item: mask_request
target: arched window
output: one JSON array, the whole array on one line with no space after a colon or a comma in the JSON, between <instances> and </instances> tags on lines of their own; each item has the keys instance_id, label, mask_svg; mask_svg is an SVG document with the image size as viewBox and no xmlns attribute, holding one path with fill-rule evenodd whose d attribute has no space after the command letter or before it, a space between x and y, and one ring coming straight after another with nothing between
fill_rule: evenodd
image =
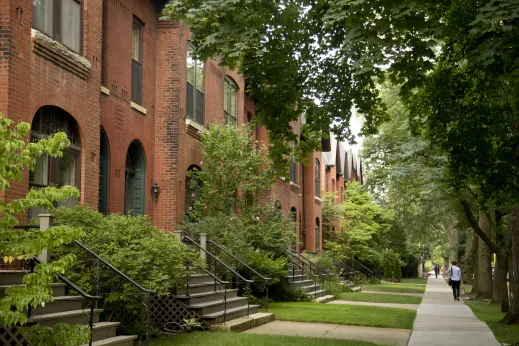
<instances>
[{"instance_id":1,"label":"arched window","mask_svg":"<svg viewBox=\"0 0 519 346\"><path fill-rule=\"evenodd\" d=\"M315 159L314 163L314 167L315 185L315 196L319 198L320 196L320 164L318 159Z\"/></svg>"},{"instance_id":2,"label":"arched window","mask_svg":"<svg viewBox=\"0 0 519 346\"><path fill-rule=\"evenodd\" d=\"M224 84L224 118L225 124L237 124L237 108L238 110L237 103L238 87L236 83L229 77L225 77Z\"/></svg>"},{"instance_id":3,"label":"arched window","mask_svg":"<svg viewBox=\"0 0 519 346\"><path fill-rule=\"evenodd\" d=\"M188 172L186 176L185 185L185 213L188 214L193 210L196 199L199 198L200 192L200 181L197 174L201 169L197 165L193 165L188 168Z\"/></svg>"},{"instance_id":4,"label":"arched window","mask_svg":"<svg viewBox=\"0 0 519 346\"><path fill-rule=\"evenodd\" d=\"M126 157L125 180L125 213L127 216L130 212L132 216L145 215L146 189L145 183L146 179L146 166L144 152L141 144L137 141L133 141L130 145Z\"/></svg>"},{"instance_id":5,"label":"arched window","mask_svg":"<svg viewBox=\"0 0 519 346\"><path fill-rule=\"evenodd\" d=\"M316 253L319 252L320 248L320 223L319 218L316 218L315 225L315 251Z\"/></svg>"},{"instance_id":6,"label":"arched window","mask_svg":"<svg viewBox=\"0 0 519 346\"><path fill-rule=\"evenodd\" d=\"M340 203L343 203L344 199L344 191L342 186L341 185L340 192Z\"/></svg>"},{"instance_id":7,"label":"arched window","mask_svg":"<svg viewBox=\"0 0 519 346\"><path fill-rule=\"evenodd\" d=\"M336 203L335 202L335 181L333 178L331 183L332 185L332 187L331 192L333 193L332 204Z\"/></svg>"},{"instance_id":8,"label":"arched window","mask_svg":"<svg viewBox=\"0 0 519 346\"><path fill-rule=\"evenodd\" d=\"M204 109L205 105L204 90L204 62L200 61L194 57L194 47L188 43L187 56L187 77L186 100L186 117L194 120L200 124L204 125Z\"/></svg>"},{"instance_id":9,"label":"arched window","mask_svg":"<svg viewBox=\"0 0 519 346\"><path fill-rule=\"evenodd\" d=\"M40 138L48 136L61 131L66 133L70 141L70 147L63 149L63 156L58 158L49 157L45 154L38 158L34 169L29 175L29 188L37 188L52 186L61 187L65 185L80 187L80 167L81 143L77 123L70 114L60 108L52 106L44 106L37 111L31 125L31 141L36 141ZM66 205L71 206L78 202L73 198L65 201L58 202L56 206L62 206ZM29 219L36 217L42 210L38 208L29 208Z\"/></svg>"},{"instance_id":10,"label":"arched window","mask_svg":"<svg viewBox=\"0 0 519 346\"><path fill-rule=\"evenodd\" d=\"M101 128L100 139L100 156L99 179L99 192L98 211L106 215L108 214L108 195L109 173L109 147L107 137L105 131Z\"/></svg>"}]
</instances>

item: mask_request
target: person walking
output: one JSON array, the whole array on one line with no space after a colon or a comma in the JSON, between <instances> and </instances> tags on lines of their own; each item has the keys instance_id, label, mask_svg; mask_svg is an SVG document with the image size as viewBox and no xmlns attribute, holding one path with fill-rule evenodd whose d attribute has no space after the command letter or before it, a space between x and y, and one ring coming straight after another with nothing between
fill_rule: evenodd
<instances>
[{"instance_id":1,"label":"person walking","mask_svg":"<svg viewBox=\"0 0 519 346\"><path fill-rule=\"evenodd\" d=\"M438 274L439 270L438 264L434 264L434 270L436 277L437 278L438 278Z\"/></svg>"},{"instance_id":2,"label":"person walking","mask_svg":"<svg viewBox=\"0 0 519 346\"><path fill-rule=\"evenodd\" d=\"M450 278L449 280L451 284L453 292L454 299L455 301L459 301L460 289L460 283L462 279L462 274L461 269L457 266L457 262L456 261L452 261L452 265L450 269L449 270Z\"/></svg>"}]
</instances>

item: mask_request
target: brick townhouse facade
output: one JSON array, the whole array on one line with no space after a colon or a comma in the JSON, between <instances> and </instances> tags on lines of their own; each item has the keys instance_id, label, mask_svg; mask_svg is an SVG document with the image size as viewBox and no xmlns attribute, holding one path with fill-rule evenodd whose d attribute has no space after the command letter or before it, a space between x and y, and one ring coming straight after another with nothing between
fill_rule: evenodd
<instances>
[{"instance_id":1,"label":"brick townhouse facade","mask_svg":"<svg viewBox=\"0 0 519 346\"><path fill-rule=\"evenodd\" d=\"M70 184L81 190L80 202L106 213L148 214L155 225L171 232L182 219L189 200L186 196L186 179L189 169L203 169L198 133L209 124L219 122L242 124L252 121L255 116L254 100L246 95L244 81L240 76L213 61L200 62L194 59L189 42L190 30L181 24L159 20L166 1L132 0L12 0L0 2L0 111L10 119L31 123L31 140L63 129L69 136L71 144L62 158L41 157L33 173L25 172L22 181L12 184L12 188L0 195L0 199L9 200L22 197L32 187ZM289 181L278 180L272 187L269 201L294 217L301 250L315 252L322 248L322 220L320 191L334 189L341 200L345 179L361 179L359 164L344 144L335 142L333 155L314 152L307 167L293 161ZM255 138L263 142L268 141L265 128L257 128ZM161 188L158 196L151 193L153 186ZM299 133L300 121L293 124L294 132ZM38 214L40 210L29 210L28 218ZM334 157L336 167L327 157Z\"/></svg>"}]
</instances>

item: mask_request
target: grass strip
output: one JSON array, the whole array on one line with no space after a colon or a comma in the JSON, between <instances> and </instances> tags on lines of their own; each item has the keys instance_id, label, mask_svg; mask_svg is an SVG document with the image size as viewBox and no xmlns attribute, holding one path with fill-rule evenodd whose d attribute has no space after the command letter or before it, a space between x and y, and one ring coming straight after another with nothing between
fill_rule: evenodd
<instances>
[{"instance_id":1,"label":"grass strip","mask_svg":"<svg viewBox=\"0 0 519 346\"><path fill-rule=\"evenodd\" d=\"M422 300L422 297L416 296L403 296L387 294L371 293L364 293L348 292L346 293L341 293L337 295L337 299L349 301L374 302L372 303L386 303L409 304L420 304Z\"/></svg>"},{"instance_id":2,"label":"grass strip","mask_svg":"<svg viewBox=\"0 0 519 346\"><path fill-rule=\"evenodd\" d=\"M489 304L488 302L472 300L466 303L480 320L486 323L492 331L499 342L505 344L511 344L519 340L519 325L502 325L497 322L504 317L505 313L501 312L500 305L494 304Z\"/></svg>"},{"instance_id":3,"label":"grass strip","mask_svg":"<svg viewBox=\"0 0 519 346\"><path fill-rule=\"evenodd\" d=\"M354 340L342 340L302 337L275 335L253 334L247 334L212 332L196 332L198 333L186 334L174 337L164 338L151 343L152 346L174 346L178 345L187 346L205 346L209 345L220 346L234 346L238 345L257 346L276 346L280 345L287 346L299 346L303 345L308 346L381 346L383 345L373 343Z\"/></svg>"},{"instance_id":4,"label":"grass strip","mask_svg":"<svg viewBox=\"0 0 519 346\"><path fill-rule=\"evenodd\" d=\"M273 303L269 305L269 311L275 314L277 320L283 320L301 322L314 322L376 327L391 328L412 329L413 323L416 316L416 311L407 309L351 305L340 305L309 303Z\"/></svg>"},{"instance_id":5,"label":"grass strip","mask_svg":"<svg viewBox=\"0 0 519 346\"><path fill-rule=\"evenodd\" d=\"M401 284L370 284L365 287L361 287L363 291L374 291L387 292L410 293L417 293L419 294L424 293L426 286L421 286Z\"/></svg>"},{"instance_id":6,"label":"grass strip","mask_svg":"<svg viewBox=\"0 0 519 346\"><path fill-rule=\"evenodd\" d=\"M404 283L415 284L421 284L426 285L427 283L427 279L423 278L402 278L401 281L401 283L406 284Z\"/></svg>"}]
</instances>

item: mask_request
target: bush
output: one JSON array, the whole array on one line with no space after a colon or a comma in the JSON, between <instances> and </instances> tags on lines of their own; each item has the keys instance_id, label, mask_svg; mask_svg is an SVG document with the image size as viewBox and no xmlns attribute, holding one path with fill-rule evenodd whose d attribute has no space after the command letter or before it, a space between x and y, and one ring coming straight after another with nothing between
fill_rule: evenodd
<instances>
[{"instance_id":1,"label":"bush","mask_svg":"<svg viewBox=\"0 0 519 346\"><path fill-rule=\"evenodd\" d=\"M400 259L398 258L396 258L394 265L393 273L393 277L395 281L400 282L402 277L401 264Z\"/></svg>"},{"instance_id":2,"label":"bush","mask_svg":"<svg viewBox=\"0 0 519 346\"><path fill-rule=\"evenodd\" d=\"M387 257L384 262L384 278L388 279L392 278L393 274L393 271L391 263Z\"/></svg>"},{"instance_id":3,"label":"bush","mask_svg":"<svg viewBox=\"0 0 519 346\"><path fill-rule=\"evenodd\" d=\"M147 289L156 290L161 294L169 293L177 286L183 286L191 272L186 268L187 263L201 264L199 255L186 247L175 235L166 233L150 224L146 217L142 216L138 217L120 216L115 214L105 217L96 211L92 210L85 206L77 206L72 208L58 208L55 212L55 223L82 229L84 234L79 240L87 247L132 279ZM134 325L130 327L132 332L140 333L139 318L143 312L143 295L134 285L118 276L112 271L102 266L100 273L102 286L101 292L106 292L104 303L105 313L109 314L111 310L124 309L126 317L133 316L132 321ZM73 243L62 247L53 253L53 257L59 257L65 254L74 254L78 260L76 265L67 273L68 277L80 287L90 293L95 294L97 283L97 266L92 256L83 249Z\"/></svg>"},{"instance_id":4,"label":"bush","mask_svg":"<svg viewBox=\"0 0 519 346\"><path fill-rule=\"evenodd\" d=\"M309 302L313 299L305 293L302 289L295 285L289 283L287 279L285 277L276 284L272 285L269 289L269 301L276 302Z\"/></svg>"}]
</instances>

